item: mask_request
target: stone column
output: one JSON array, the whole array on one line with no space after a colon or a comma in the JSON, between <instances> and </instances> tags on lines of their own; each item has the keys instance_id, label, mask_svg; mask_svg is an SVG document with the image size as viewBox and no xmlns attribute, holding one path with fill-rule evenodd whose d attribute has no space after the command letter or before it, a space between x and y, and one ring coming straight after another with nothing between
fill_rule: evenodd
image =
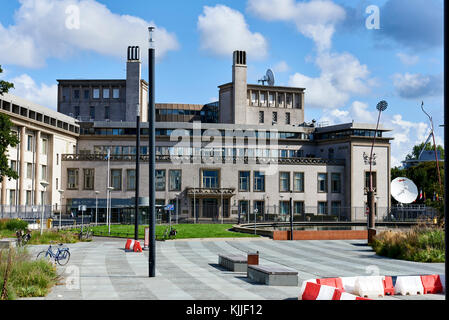
<instances>
[{"instance_id":1,"label":"stone column","mask_svg":"<svg viewBox=\"0 0 449 320\"><path fill-rule=\"evenodd\" d=\"M35 135L35 150L34 148L35 156L35 161L34 168L35 166L34 175L34 205L43 204L41 203L40 192L40 183L41 179L40 170L40 164L41 142L41 132L36 130Z\"/></svg>"},{"instance_id":2,"label":"stone column","mask_svg":"<svg viewBox=\"0 0 449 320\"><path fill-rule=\"evenodd\" d=\"M19 191L18 189L19 195L19 205L25 205L26 199L25 181L26 175L26 164L25 160L26 140L26 128L21 126L19 135L20 143L20 151L18 167L19 179Z\"/></svg>"},{"instance_id":3,"label":"stone column","mask_svg":"<svg viewBox=\"0 0 449 320\"><path fill-rule=\"evenodd\" d=\"M3 177L1 189L1 199L0 204L2 205L6 205L7 192L6 188L6 184L7 178L5 177L7 176Z\"/></svg>"}]
</instances>

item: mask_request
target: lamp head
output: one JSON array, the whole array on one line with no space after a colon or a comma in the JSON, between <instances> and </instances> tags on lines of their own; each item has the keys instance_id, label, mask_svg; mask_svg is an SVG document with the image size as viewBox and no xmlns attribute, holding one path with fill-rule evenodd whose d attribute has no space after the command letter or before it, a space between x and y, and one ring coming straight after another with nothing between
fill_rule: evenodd
<instances>
[{"instance_id":1,"label":"lamp head","mask_svg":"<svg viewBox=\"0 0 449 320\"><path fill-rule=\"evenodd\" d=\"M388 103L384 100L381 101L377 104L376 109L380 111L385 111L387 109L388 105Z\"/></svg>"}]
</instances>

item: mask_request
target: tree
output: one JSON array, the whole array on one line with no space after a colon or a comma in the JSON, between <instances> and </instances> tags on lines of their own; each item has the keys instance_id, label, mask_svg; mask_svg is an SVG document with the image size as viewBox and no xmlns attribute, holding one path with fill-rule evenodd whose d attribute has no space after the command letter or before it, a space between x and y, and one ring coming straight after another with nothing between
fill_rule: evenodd
<instances>
[{"instance_id":1,"label":"tree","mask_svg":"<svg viewBox=\"0 0 449 320\"><path fill-rule=\"evenodd\" d=\"M3 177L7 177L11 179L17 179L19 174L15 171L9 166L7 154L8 147L15 147L19 142L18 136L12 133L11 128L13 125L8 116L4 113L0 113L0 182L3 181ZM14 88L14 84L1 80L0 83L0 95L7 93L9 89ZM0 74L3 72L0 65Z\"/></svg>"},{"instance_id":2,"label":"tree","mask_svg":"<svg viewBox=\"0 0 449 320\"><path fill-rule=\"evenodd\" d=\"M422 143L414 146L412 152L406 156L406 160L418 159L420 153L424 146L424 142ZM430 142L426 143L426 144L424 149L427 151L433 151L434 149L433 144L430 143ZM441 145L437 145L437 152L438 150L440 152L440 156L443 160L444 158L444 150L442 146Z\"/></svg>"}]
</instances>

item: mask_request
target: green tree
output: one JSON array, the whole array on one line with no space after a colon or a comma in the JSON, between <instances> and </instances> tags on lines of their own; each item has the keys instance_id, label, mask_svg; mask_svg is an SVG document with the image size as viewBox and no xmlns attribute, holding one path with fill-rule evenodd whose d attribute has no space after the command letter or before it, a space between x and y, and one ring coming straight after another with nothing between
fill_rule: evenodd
<instances>
[{"instance_id":1,"label":"green tree","mask_svg":"<svg viewBox=\"0 0 449 320\"><path fill-rule=\"evenodd\" d=\"M418 159L420 153L424 146L424 142L422 143L414 146L412 152L406 156L406 160ZM434 149L433 144L432 144L429 142L425 144L425 148L423 148L427 151L433 151ZM439 151L442 159L444 159L444 150L442 146L441 145L437 145L437 151Z\"/></svg>"},{"instance_id":2,"label":"green tree","mask_svg":"<svg viewBox=\"0 0 449 320\"><path fill-rule=\"evenodd\" d=\"M6 114L0 112L0 182L3 181L3 177L6 177L15 179L19 178L17 172L12 169L9 165L7 154L8 147L15 147L19 142L18 136L12 133L11 128L13 125L9 118ZM9 89L14 88L14 84L1 80L0 83L0 95L7 93ZM0 74L3 72L0 65Z\"/></svg>"}]
</instances>

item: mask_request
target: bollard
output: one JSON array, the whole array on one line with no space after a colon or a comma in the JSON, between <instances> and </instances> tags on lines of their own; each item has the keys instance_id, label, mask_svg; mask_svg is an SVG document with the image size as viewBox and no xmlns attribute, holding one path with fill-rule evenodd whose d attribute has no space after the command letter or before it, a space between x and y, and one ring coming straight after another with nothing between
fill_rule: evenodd
<instances>
[{"instance_id":1,"label":"bollard","mask_svg":"<svg viewBox=\"0 0 449 320\"><path fill-rule=\"evenodd\" d=\"M247 260L247 264L250 265L258 265L259 263L259 253L258 251L255 253L248 253Z\"/></svg>"}]
</instances>

